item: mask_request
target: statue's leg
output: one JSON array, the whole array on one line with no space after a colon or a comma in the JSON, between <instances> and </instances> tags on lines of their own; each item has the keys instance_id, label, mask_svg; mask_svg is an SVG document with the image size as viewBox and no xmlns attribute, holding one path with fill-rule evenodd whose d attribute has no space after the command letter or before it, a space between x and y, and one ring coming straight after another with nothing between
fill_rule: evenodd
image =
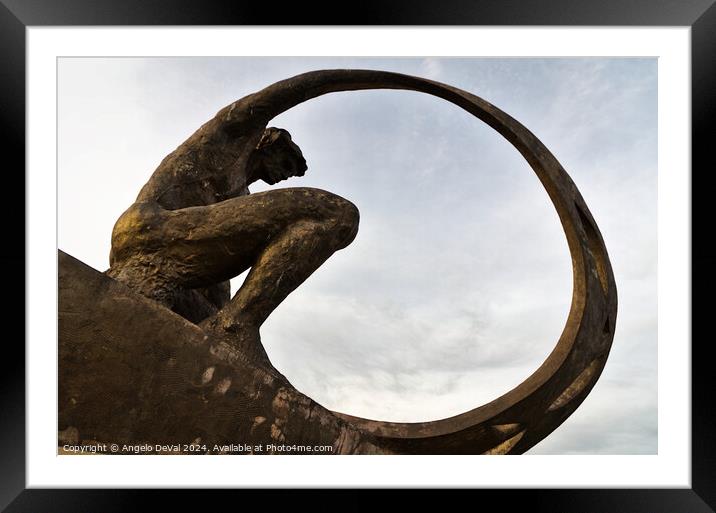
<instances>
[{"instance_id":1,"label":"statue's leg","mask_svg":"<svg viewBox=\"0 0 716 513\"><path fill-rule=\"evenodd\" d=\"M269 191L236 198L205 207L193 207L169 212L164 225L165 236L169 242L163 252L167 265L175 267L169 271L182 286L195 287L204 286L234 277L250 267L250 271L242 286L227 306L201 324L204 328L230 334L245 351L258 344L258 329L276 307L336 251L346 247L356 237L359 216L357 208L347 200L323 190L307 188L290 188Z\"/></svg>"}]
</instances>

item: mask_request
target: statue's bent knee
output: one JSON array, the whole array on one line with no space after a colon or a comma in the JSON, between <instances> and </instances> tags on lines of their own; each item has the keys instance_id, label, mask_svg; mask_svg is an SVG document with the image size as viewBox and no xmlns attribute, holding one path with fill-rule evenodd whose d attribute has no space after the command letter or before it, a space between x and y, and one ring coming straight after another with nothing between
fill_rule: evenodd
<instances>
[{"instance_id":1,"label":"statue's bent knee","mask_svg":"<svg viewBox=\"0 0 716 513\"><path fill-rule=\"evenodd\" d=\"M333 223L339 245L338 249L341 249L349 245L355 238L358 230L360 214L358 208L350 201L342 197L332 193L324 191L320 191L321 200L325 202L328 206L329 216L330 222Z\"/></svg>"},{"instance_id":2,"label":"statue's bent knee","mask_svg":"<svg viewBox=\"0 0 716 513\"><path fill-rule=\"evenodd\" d=\"M342 198L341 199L341 215L338 222L339 224L339 228L343 241L341 248L348 246L356 237L358 230L360 217L358 208L351 202ZM345 233L345 237L341 234Z\"/></svg>"}]
</instances>

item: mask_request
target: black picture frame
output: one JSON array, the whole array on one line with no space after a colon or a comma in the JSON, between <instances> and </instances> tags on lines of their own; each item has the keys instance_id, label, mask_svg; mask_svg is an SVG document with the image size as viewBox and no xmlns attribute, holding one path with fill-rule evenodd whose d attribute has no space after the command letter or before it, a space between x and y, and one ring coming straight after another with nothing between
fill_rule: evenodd
<instances>
[{"instance_id":1,"label":"black picture frame","mask_svg":"<svg viewBox=\"0 0 716 513\"><path fill-rule=\"evenodd\" d=\"M679 2L655 2L647 0L541 0L411 2L363 2L358 10L299 3L279 7L269 2L244 2L180 0L64 0L0 0L0 67L2 94L0 109L5 187L7 192L1 206L6 242L0 257L5 271L5 286L20 285L29 271L25 263L25 226L14 221L25 208L25 144L25 30L28 26L147 25L416 25L687 26L691 28L692 116L692 277L692 301L692 489L571 489L477 490L481 500L499 499L502 508L512 509L520 504L532 511L713 512L716 507L716 420L711 395L716 386L709 353L709 338L705 338L709 292L715 285L712 270L716 261L704 237L697 237L711 228L707 195L711 194L705 178L716 166L711 140L716 109L716 0L694 0ZM25 489L25 353L18 336L10 336L10 328L6 328L0 404L1 417L2 469L0 483L0 507L7 511L120 511L143 510L150 497L160 494L165 510L176 500L185 506L206 506L196 491ZM5 308L6 327L21 317L25 302L17 300L17 292L7 291L13 298ZM212 491L212 501L223 498L245 501L258 491ZM369 494L348 491L354 498L341 503L372 503ZM277 499L298 491L271 492ZM412 491L412 497L422 501L422 492ZM325 492L325 500L330 501L333 492ZM682 340L667 343L689 343Z\"/></svg>"}]
</instances>

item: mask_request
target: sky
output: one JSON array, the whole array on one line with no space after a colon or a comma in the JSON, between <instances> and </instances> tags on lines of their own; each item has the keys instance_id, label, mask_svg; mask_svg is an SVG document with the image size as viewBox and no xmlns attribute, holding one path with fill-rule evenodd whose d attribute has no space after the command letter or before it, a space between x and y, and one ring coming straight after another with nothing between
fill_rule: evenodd
<instances>
[{"instance_id":1,"label":"sky","mask_svg":"<svg viewBox=\"0 0 716 513\"><path fill-rule=\"evenodd\" d=\"M572 292L571 260L557 214L533 171L512 146L488 126L452 104L419 92L385 90L335 93L306 102L274 119L269 125L288 129L309 163L307 174L272 187L317 187L341 195L357 205L361 215L359 234L350 246L335 254L277 308L261 329L262 341L272 362L296 388L329 409L378 420L408 422L435 420L467 411L506 393L537 369L554 347L566 321ZM58 64L58 247L98 270L107 270L112 226L130 205L161 160L224 106L271 83L310 70L334 68L384 69L434 79L479 95L520 121L551 150L578 186L603 235L615 275L620 302L614 344L602 375L587 399L563 425L532 449L529 454L657 454L657 59L648 58L259 58L61 58ZM250 191L270 190L268 185L255 183ZM243 276L231 281L234 292L241 284Z\"/></svg>"}]
</instances>

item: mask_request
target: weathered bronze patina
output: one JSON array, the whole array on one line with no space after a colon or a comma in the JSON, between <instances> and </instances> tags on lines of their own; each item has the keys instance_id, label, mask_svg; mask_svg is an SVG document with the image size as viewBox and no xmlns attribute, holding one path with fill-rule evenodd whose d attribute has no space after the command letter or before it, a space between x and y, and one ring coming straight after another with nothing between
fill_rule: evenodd
<instances>
[{"instance_id":1,"label":"weathered bronze patina","mask_svg":"<svg viewBox=\"0 0 716 513\"><path fill-rule=\"evenodd\" d=\"M60 251L59 262L59 440L92 441L121 444L189 444L197 441L210 448L235 444L268 447L277 444L332 447L333 454L495 454L522 453L551 433L577 408L595 384L605 364L615 329L617 302L615 281L602 237L579 191L557 160L537 138L517 121L476 95L430 80L388 72L364 70L329 70L306 73L274 84L227 106L162 161L131 207L119 218L113 230L110 269L103 275ZM248 195L248 185L260 178L270 184L305 173L306 161L286 130L265 127L272 118L302 102L330 92L364 89L407 89L434 95L460 106L498 131L524 156L541 181L557 211L567 239L573 266L573 295L568 319L556 346L542 365L518 387L484 405L448 419L419 423L394 423L369 420L329 411L296 390L269 362L260 340L259 328L273 310L333 253L349 245L358 230L358 209L347 200L325 191L307 188L289 188ZM250 267L249 275L236 295L230 299L228 281Z\"/></svg>"}]
</instances>

